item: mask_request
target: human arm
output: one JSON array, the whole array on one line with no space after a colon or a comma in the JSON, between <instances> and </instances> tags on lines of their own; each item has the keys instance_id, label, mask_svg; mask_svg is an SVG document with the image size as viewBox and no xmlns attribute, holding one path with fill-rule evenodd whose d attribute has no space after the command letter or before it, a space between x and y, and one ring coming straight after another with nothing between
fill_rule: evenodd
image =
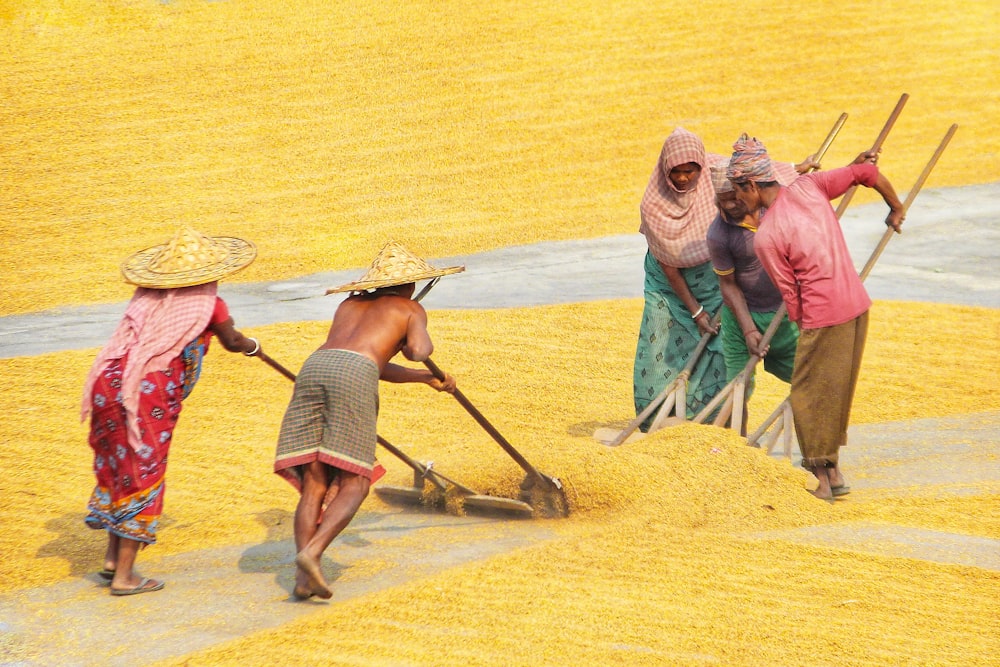
<instances>
[{"instance_id":1,"label":"human arm","mask_svg":"<svg viewBox=\"0 0 1000 667\"><path fill-rule=\"evenodd\" d=\"M849 183L857 183L873 189L880 194L890 209L890 213L885 220L885 224L900 234L902 222L905 218L905 209L890 181L884 176L875 164L878 158L878 151L867 151L862 153L848 166L834 172L849 172L854 179ZM846 185L844 179L840 179L840 185Z\"/></svg>"},{"instance_id":2,"label":"human arm","mask_svg":"<svg viewBox=\"0 0 1000 667\"><path fill-rule=\"evenodd\" d=\"M679 268L668 266L659 261L662 269L672 289L682 301L696 323L699 331L702 335L709 333L716 334L719 330L719 325L712 321L712 313L708 313L697 300L692 293Z\"/></svg>"},{"instance_id":3,"label":"human arm","mask_svg":"<svg viewBox=\"0 0 1000 667\"><path fill-rule=\"evenodd\" d=\"M427 359L433 351L433 345L427 330L427 322L426 311L417 302L411 302L413 306L408 319L405 342L400 351L408 360L421 362Z\"/></svg>"},{"instance_id":4,"label":"human arm","mask_svg":"<svg viewBox=\"0 0 1000 667\"><path fill-rule=\"evenodd\" d=\"M248 356L253 356L259 353L261 348L257 339L244 336L240 331L235 328L233 319L229 317L222 321L210 324L209 328L218 339L220 343L227 351L234 352L242 352Z\"/></svg>"},{"instance_id":5,"label":"human arm","mask_svg":"<svg viewBox=\"0 0 1000 667\"><path fill-rule=\"evenodd\" d=\"M890 227L897 233L901 233L901 226L905 218L905 209L890 181L879 171L878 177L875 183L872 187L880 194L885 202L890 208L890 212L885 221L885 224Z\"/></svg>"},{"instance_id":6,"label":"human arm","mask_svg":"<svg viewBox=\"0 0 1000 667\"><path fill-rule=\"evenodd\" d=\"M416 369L389 362L383 369L380 378L384 381L395 383L422 383L427 384L438 391L446 391L452 394L456 387L456 381L454 377L446 373L444 382L437 379L428 369Z\"/></svg>"}]
</instances>

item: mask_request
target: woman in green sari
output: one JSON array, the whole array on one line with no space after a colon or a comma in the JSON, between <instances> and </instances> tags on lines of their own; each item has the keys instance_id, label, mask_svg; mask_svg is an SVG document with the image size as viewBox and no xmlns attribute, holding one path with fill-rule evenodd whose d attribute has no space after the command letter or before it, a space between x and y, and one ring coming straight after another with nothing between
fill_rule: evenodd
<instances>
[{"instance_id":1,"label":"woman in green sari","mask_svg":"<svg viewBox=\"0 0 1000 667\"><path fill-rule=\"evenodd\" d=\"M726 162L726 156L707 154L699 137L679 127L667 138L640 205L642 223L639 230L647 238L648 250L645 260L644 307L634 363L634 401L637 416L673 382L688 363L701 337L707 333L712 336L693 369L688 381L686 413L688 419L697 415L726 384L726 367L718 334L720 326L712 320L723 304L717 277L712 268L706 238L707 229L717 214L714 189L707 171L711 165ZM646 432L655 418L655 412L639 428Z\"/></svg>"}]
</instances>

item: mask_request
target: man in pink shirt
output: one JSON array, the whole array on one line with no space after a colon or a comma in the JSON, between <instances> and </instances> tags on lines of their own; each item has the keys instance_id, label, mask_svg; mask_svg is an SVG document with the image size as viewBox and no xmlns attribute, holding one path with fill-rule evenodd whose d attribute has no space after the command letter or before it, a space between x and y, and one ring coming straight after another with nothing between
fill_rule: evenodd
<instances>
[{"instance_id":1,"label":"man in pink shirt","mask_svg":"<svg viewBox=\"0 0 1000 667\"><path fill-rule=\"evenodd\" d=\"M874 153L862 154L855 163L839 169L803 175L787 187L777 184L769 157L762 143L744 136L735 145L727 173L740 199L750 211L761 211L754 249L769 277L779 289L791 320L801 329L791 382L791 404L804 467L816 476L820 484L813 494L831 502L847 490L838 464L839 448L845 445L851 407L866 338L870 299L855 269L836 215L829 202L857 184L876 189L891 209L885 223L899 233L905 211L891 183L876 169Z\"/></svg>"}]
</instances>

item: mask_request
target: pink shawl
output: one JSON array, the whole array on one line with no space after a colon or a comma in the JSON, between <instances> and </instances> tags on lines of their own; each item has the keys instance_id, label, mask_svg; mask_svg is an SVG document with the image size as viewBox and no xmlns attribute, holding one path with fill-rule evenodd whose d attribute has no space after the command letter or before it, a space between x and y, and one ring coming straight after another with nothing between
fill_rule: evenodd
<instances>
[{"instance_id":1,"label":"pink shawl","mask_svg":"<svg viewBox=\"0 0 1000 667\"><path fill-rule=\"evenodd\" d=\"M202 285L171 289L159 289L137 288L119 325L97 357L85 382L81 411L81 422L91 414L93 388L97 378L109 362L128 355L122 379L121 396L126 412L129 442L134 449L141 445L137 416L141 383L147 373L166 369L188 344L205 330L215 307L217 282Z\"/></svg>"}]
</instances>

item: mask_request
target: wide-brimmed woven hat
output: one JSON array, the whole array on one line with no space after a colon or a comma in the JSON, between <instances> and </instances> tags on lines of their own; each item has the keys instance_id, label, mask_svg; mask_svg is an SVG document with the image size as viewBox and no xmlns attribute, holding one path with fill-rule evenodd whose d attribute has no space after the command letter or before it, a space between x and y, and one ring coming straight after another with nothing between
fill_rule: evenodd
<instances>
[{"instance_id":1,"label":"wide-brimmed woven hat","mask_svg":"<svg viewBox=\"0 0 1000 667\"><path fill-rule=\"evenodd\" d=\"M145 249L130 256L121 266L121 272L127 282L141 287L165 289L199 285L219 280L248 266L256 257L256 247L250 242L239 238L218 236L209 238L185 225L169 242Z\"/></svg>"},{"instance_id":2,"label":"wide-brimmed woven hat","mask_svg":"<svg viewBox=\"0 0 1000 667\"><path fill-rule=\"evenodd\" d=\"M380 251L365 274L358 280L326 291L326 294L345 292L364 291L427 280L464 271L465 266L455 266L444 268L435 268L410 252L397 241L389 241Z\"/></svg>"}]
</instances>

